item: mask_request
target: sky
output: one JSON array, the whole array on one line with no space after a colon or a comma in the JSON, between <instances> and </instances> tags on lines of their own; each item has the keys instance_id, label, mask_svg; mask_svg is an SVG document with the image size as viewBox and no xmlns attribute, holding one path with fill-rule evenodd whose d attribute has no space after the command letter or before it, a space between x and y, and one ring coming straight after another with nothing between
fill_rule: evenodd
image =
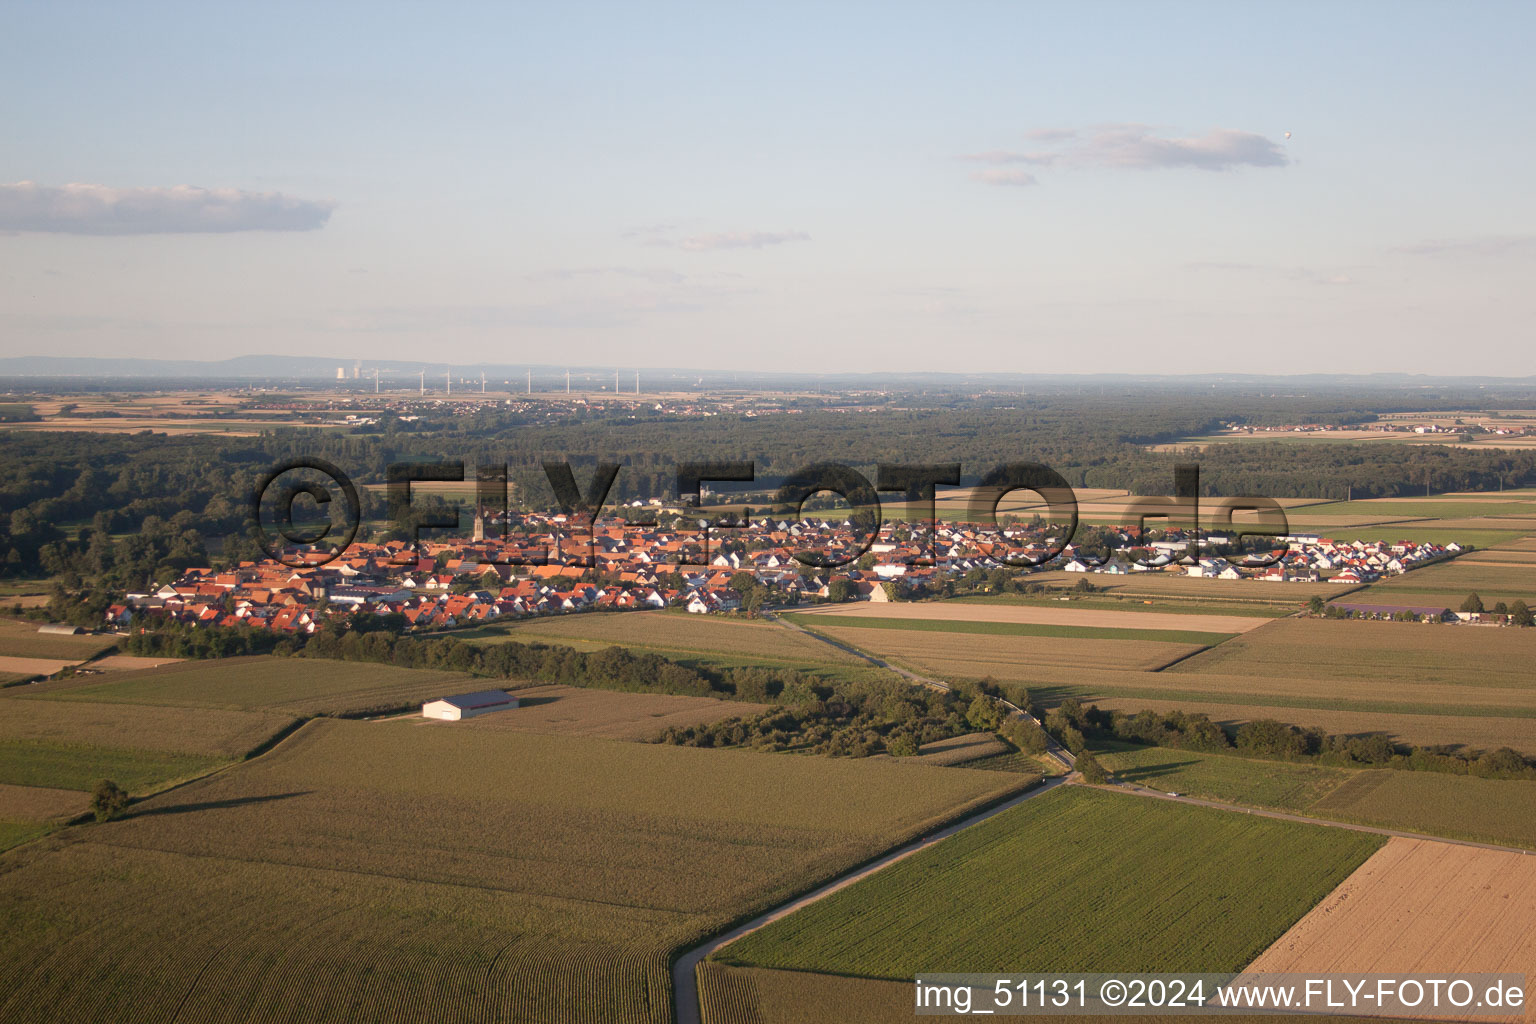
<instances>
[{"instance_id":1,"label":"sky","mask_svg":"<svg viewBox=\"0 0 1536 1024\"><path fill-rule=\"evenodd\" d=\"M0 353L210 359L267 352L387 363L392 359L778 371L1289 372L1535 374L1536 203L1533 199L1536 6L1525 4L875 3L647 4L10 4L0 22Z\"/></svg>"}]
</instances>

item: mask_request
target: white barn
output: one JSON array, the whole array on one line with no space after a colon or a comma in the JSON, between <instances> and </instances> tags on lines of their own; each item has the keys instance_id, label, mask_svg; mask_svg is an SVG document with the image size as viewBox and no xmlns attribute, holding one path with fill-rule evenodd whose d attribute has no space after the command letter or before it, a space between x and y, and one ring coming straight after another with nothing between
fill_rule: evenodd
<instances>
[{"instance_id":1,"label":"white barn","mask_svg":"<svg viewBox=\"0 0 1536 1024\"><path fill-rule=\"evenodd\" d=\"M447 697L425 703L422 709L423 718L453 721L475 717L479 715L519 707L519 699L501 690L489 690Z\"/></svg>"}]
</instances>

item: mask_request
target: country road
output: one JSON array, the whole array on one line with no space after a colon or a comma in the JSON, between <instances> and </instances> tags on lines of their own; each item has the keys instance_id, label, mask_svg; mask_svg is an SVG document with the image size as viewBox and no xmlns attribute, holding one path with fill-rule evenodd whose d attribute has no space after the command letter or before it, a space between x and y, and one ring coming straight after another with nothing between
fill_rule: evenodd
<instances>
[{"instance_id":1,"label":"country road","mask_svg":"<svg viewBox=\"0 0 1536 1024\"><path fill-rule=\"evenodd\" d=\"M696 965L713 952L746 935L960 832L1054 789L1067 782L1068 776L1056 776L1027 791L903 846L812 891L768 911L681 954L672 967L676 1024L701 1024Z\"/></svg>"}]
</instances>

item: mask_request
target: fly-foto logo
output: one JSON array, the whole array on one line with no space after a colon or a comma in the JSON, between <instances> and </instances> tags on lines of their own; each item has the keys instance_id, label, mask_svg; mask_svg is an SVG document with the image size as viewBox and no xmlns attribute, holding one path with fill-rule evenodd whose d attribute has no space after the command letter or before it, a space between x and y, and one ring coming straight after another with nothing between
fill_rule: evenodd
<instances>
[{"instance_id":1,"label":"fly-foto logo","mask_svg":"<svg viewBox=\"0 0 1536 1024\"><path fill-rule=\"evenodd\" d=\"M255 538L269 557L289 566L319 566L341 556L356 537L363 516L357 488L345 472L326 460L306 457L282 461L263 476L250 499ZM878 464L875 482L849 465L827 462L809 465L783 478L772 500L785 516L800 522L806 502L819 493L837 494L850 505L851 540L832 553L808 548L792 552L799 563L816 568L835 568L855 562L871 548L884 522L881 494L896 494L926 541L939 520L936 510L938 486L961 486L962 464ZM1207 500L1208 517L1202 521L1199 465L1176 465L1173 495L1132 496L1116 515L1135 538L1145 537L1150 524L1181 536L1183 552L1149 557L1132 547L1125 556L1136 565L1190 563L1215 552L1202 542L1202 531L1221 535L1226 550L1238 550L1244 538L1284 537L1290 532L1284 509L1273 499L1256 495ZM996 530L999 505L1007 495L1022 491L1040 496L1050 534L1030 550L990 550L977 556L981 561L1020 568L1041 566L1063 555L1081 525L1076 491L1062 475L1042 463L1022 462L999 465L972 481L961 519ZM388 518L408 529L414 550L419 550L421 530L458 528L459 508L429 513L413 504L412 483L464 483L465 463L394 463L386 468ZM522 565L549 564L552 553L505 545L510 514L507 465L479 465L475 471L476 514L499 527L499 535L486 535L485 564ZM569 462L550 462L541 465L562 515L574 523L594 523L603 511L623 467L616 463L595 463L584 489ZM684 506L701 509L705 483L754 483L757 469L751 460L678 463L675 492ZM678 564L708 564L710 535L748 527L744 520L724 514L677 528L695 537L678 558ZM301 526L295 521L294 504L302 494L329 511L339 498L345 505L323 526ZM594 539L588 535L583 552L560 551L567 564L592 564ZM1272 553L1245 562L1258 569L1274 563L1280 555ZM289 476L303 470L324 475L330 483ZM657 527L657 520L629 518L629 527ZM1107 555L1077 555L1088 563L1107 561Z\"/></svg>"}]
</instances>

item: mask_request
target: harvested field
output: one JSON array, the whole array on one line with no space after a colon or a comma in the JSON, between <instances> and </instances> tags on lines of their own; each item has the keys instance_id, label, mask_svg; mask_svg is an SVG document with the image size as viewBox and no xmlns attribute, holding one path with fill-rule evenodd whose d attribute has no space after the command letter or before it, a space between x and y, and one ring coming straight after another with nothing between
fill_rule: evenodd
<instances>
[{"instance_id":1,"label":"harvested field","mask_svg":"<svg viewBox=\"0 0 1536 1024\"><path fill-rule=\"evenodd\" d=\"M409 722L312 721L267 756L136 805L128 818L27 846L0 872L0 915L10 940L0 950L0 1018L21 1010L35 1021L214 1019L233 1005L255 1018L319 1021L522 1020L662 1024L671 1018L668 956L674 950L948 818L1017 790L1025 781L1002 773L638 744L495 730L419 728Z\"/></svg>"},{"instance_id":2,"label":"harvested field","mask_svg":"<svg viewBox=\"0 0 1536 1024\"><path fill-rule=\"evenodd\" d=\"M1313 806L1311 814L1360 823L1536 850L1536 782L1523 780L1492 780L1428 772L1376 771L1359 772Z\"/></svg>"},{"instance_id":3,"label":"harvested field","mask_svg":"<svg viewBox=\"0 0 1536 1024\"><path fill-rule=\"evenodd\" d=\"M1111 629L1193 631L1220 634L1242 633L1264 624L1266 619L1249 616L1121 611L1065 606L994 605L952 602L910 603L857 603L818 609L814 613L819 620L827 618L944 621L1072 626Z\"/></svg>"},{"instance_id":4,"label":"harvested field","mask_svg":"<svg viewBox=\"0 0 1536 1024\"><path fill-rule=\"evenodd\" d=\"M189 708L174 708L108 703L0 699L0 742L29 741L176 752L228 759L239 759L294 722L291 716L268 713Z\"/></svg>"},{"instance_id":5,"label":"harvested field","mask_svg":"<svg viewBox=\"0 0 1536 1024\"><path fill-rule=\"evenodd\" d=\"M460 636L479 642L512 641L558 643L581 641L638 648L656 648L730 657L746 654L788 663L807 662L862 664L861 660L831 647L768 622L653 611L587 614L548 617L486 627Z\"/></svg>"},{"instance_id":6,"label":"harvested field","mask_svg":"<svg viewBox=\"0 0 1536 1024\"><path fill-rule=\"evenodd\" d=\"M447 694L484 689L486 682L450 672L404 669L383 665L330 660L255 656L215 661L189 661L151 670L119 673L102 682L29 691L27 695L48 699L245 710L268 710L300 717L315 715L362 715L404 709Z\"/></svg>"},{"instance_id":7,"label":"harvested field","mask_svg":"<svg viewBox=\"0 0 1536 1024\"><path fill-rule=\"evenodd\" d=\"M520 707L507 712L482 716L463 723L451 723L456 728L518 731L636 741L650 740L668 727L709 724L728 718L754 715L768 709L770 705L703 697L632 693L555 685L519 689ZM438 724L422 719L424 725Z\"/></svg>"},{"instance_id":8,"label":"harvested field","mask_svg":"<svg viewBox=\"0 0 1536 1024\"><path fill-rule=\"evenodd\" d=\"M0 672L21 677L42 676L51 675L66 667L77 663L79 659L67 660L0 656Z\"/></svg>"},{"instance_id":9,"label":"harvested field","mask_svg":"<svg viewBox=\"0 0 1536 1024\"><path fill-rule=\"evenodd\" d=\"M1270 944L1382 844L1376 836L1068 786L1015 807L742 937L713 957L725 963L907 980L937 964L963 971L1217 971L1237 969Z\"/></svg>"},{"instance_id":10,"label":"harvested field","mask_svg":"<svg viewBox=\"0 0 1536 1024\"><path fill-rule=\"evenodd\" d=\"M1027 596L1019 594L971 595L949 599L943 603L959 606L991 606L1097 610L1129 614L1201 615L1253 617L1260 619L1278 617L1293 613L1298 606L1218 599L1200 600L1163 597L1153 598L1107 593L1084 595L1071 592L1069 588L1055 586L1047 596Z\"/></svg>"},{"instance_id":11,"label":"harvested field","mask_svg":"<svg viewBox=\"0 0 1536 1024\"><path fill-rule=\"evenodd\" d=\"M1267 972L1343 972L1396 975L1486 972L1536 974L1536 857L1395 837L1252 963L1248 970Z\"/></svg>"},{"instance_id":12,"label":"harvested field","mask_svg":"<svg viewBox=\"0 0 1536 1024\"><path fill-rule=\"evenodd\" d=\"M5 784L0 784L0 821L21 822L42 822L74 816L86 810L89 802L87 795L81 791Z\"/></svg>"},{"instance_id":13,"label":"harvested field","mask_svg":"<svg viewBox=\"0 0 1536 1024\"><path fill-rule=\"evenodd\" d=\"M1035 668L1119 669L1154 670L1202 650L1201 646L1128 640L1106 641L1044 637L977 636L954 633L844 627L818 629L830 637L944 679L993 677L1003 681L1027 681L1036 677Z\"/></svg>"},{"instance_id":14,"label":"harvested field","mask_svg":"<svg viewBox=\"0 0 1536 1024\"><path fill-rule=\"evenodd\" d=\"M1504 687L1520 690L1536 688L1530 666L1536 662L1536 630L1481 628L1464 626L1309 618L1277 620L1172 667L1171 674L1215 673L1229 675L1284 677L1299 673L1318 679L1430 683L1454 686Z\"/></svg>"},{"instance_id":15,"label":"harvested field","mask_svg":"<svg viewBox=\"0 0 1536 1024\"><path fill-rule=\"evenodd\" d=\"M1453 685L1442 682L1394 682L1389 679L1364 681L1301 677L1311 666L1298 666L1298 676L1245 676L1211 673L1084 672L1075 674L1061 669L1037 673L1039 693L1056 692L1059 683L1078 696L1235 701L1281 707L1423 715L1536 717L1536 689L1519 689L1496 682L1491 686Z\"/></svg>"}]
</instances>

